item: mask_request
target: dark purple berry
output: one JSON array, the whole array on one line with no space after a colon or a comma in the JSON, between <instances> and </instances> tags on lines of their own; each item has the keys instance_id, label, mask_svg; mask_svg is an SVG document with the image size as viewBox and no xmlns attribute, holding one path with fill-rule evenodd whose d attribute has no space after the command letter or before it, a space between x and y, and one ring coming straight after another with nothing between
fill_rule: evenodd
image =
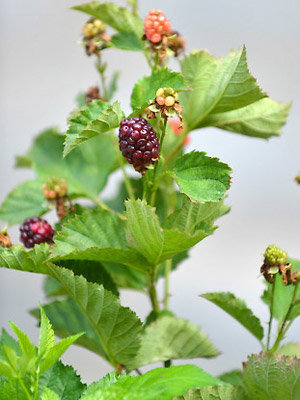
<instances>
[{"instance_id":1,"label":"dark purple berry","mask_svg":"<svg viewBox=\"0 0 300 400\"><path fill-rule=\"evenodd\" d=\"M45 242L49 243L53 243L54 232L50 224L45 220L38 217L32 217L34 218L29 218L25 220L20 228L20 239L23 244L28 248L32 248L36 244L45 243Z\"/></svg>"},{"instance_id":2,"label":"dark purple berry","mask_svg":"<svg viewBox=\"0 0 300 400\"><path fill-rule=\"evenodd\" d=\"M121 121L119 132L119 147L124 157L127 159L128 163L132 164L135 169L143 174L146 170L146 165L153 164L158 160L160 144L157 137L152 125L147 122L144 118L135 117L133 118L127 118Z\"/></svg>"}]
</instances>

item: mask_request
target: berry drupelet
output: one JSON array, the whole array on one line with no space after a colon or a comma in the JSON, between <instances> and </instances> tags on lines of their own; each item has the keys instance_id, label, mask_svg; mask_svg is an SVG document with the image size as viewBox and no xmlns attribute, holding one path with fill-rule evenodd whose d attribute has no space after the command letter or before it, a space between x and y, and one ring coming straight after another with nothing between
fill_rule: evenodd
<instances>
[{"instance_id":1,"label":"berry drupelet","mask_svg":"<svg viewBox=\"0 0 300 400\"><path fill-rule=\"evenodd\" d=\"M145 173L147 165L157 162L159 154L159 149L160 147L158 139L152 125L148 123L144 118L136 117L132 118L127 118L121 121L119 132L119 146L123 155L127 160L138 172Z\"/></svg>"},{"instance_id":2,"label":"berry drupelet","mask_svg":"<svg viewBox=\"0 0 300 400\"><path fill-rule=\"evenodd\" d=\"M32 217L34 218L29 218L25 220L20 228L21 236L20 234L20 239L26 248L32 248L35 244L46 243L44 242L51 243L54 235L54 232L50 224L45 220L38 217Z\"/></svg>"},{"instance_id":3,"label":"berry drupelet","mask_svg":"<svg viewBox=\"0 0 300 400\"><path fill-rule=\"evenodd\" d=\"M153 43L157 43L161 42L164 35L170 34L171 30L171 24L162 11L158 9L151 9L148 13L145 19L144 24L144 32L148 40Z\"/></svg>"}]
</instances>

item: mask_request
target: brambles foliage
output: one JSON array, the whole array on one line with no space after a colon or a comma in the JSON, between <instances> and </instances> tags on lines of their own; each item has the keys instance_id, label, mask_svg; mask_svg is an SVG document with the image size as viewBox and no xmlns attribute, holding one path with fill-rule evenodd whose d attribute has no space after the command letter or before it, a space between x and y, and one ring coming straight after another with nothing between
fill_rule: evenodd
<instances>
[{"instance_id":1,"label":"brambles foliage","mask_svg":"<svg viewBox=\"0 0 300 400\"><path fill-rule=\"evenodd\" d=\"M291 324L300 313L299 260L286 260L286 252L274 245L267 248L261 272L268 283L263 298L270 309L268 332L246 303L229 292L207 293L202 296L224 310L246 328L260 343L264 352L250 356L243 369L231 371L217 379L194 365L172 366L173 360L217 357L219 351L202 329L186 320L178 317L169 309L170 274L188 255L190 249L213 234L217 227L214 222L230 210L225 201L231 182L231 168L224 162L196 149L186 152L191 132L210 127L264 139L280 135L291 105L272 100L258 85L247 66L246 48L230 52L228 56L217 58L204 50L196 50L182 58L176 71L167 68L170 58L181 56L185 47L185 41L162 10L151 9L143 22L138 13L137 0L128 0L128 7L97 1L72 7L89 16L82 29L82 44L87 55L95 58L101 84L89 88L76 97L77 107L68 115L68 127L64 133L52 127L39 134L28 152L16 160L17 168L32 168L35 178L20 184L8 194L0 208L0 219L10 225L21 224L21 240L26 247L12 243L6 228L0 234L0 267L45 275L45 293L50 302L30 312L40 323L41 328L38 348L13 322L11 327L18 339L18 343L4 330L0 339L0 396L2 400L87 400L91 399L156 400L230 400L299 399L299 343L281 343ZM126 116L119 101L113 101L117 87L119 71L113 72L109 83L106 78L107 66L103 59L107 48L138 52L145 56L150 69L139 77L128 97L133 112ZM115 370L87 388L72 368L58 361L61 355L75 340L77 344L103 357ZM151 311L145 321L141 321L134 311L122 305L119 294L124 287L145 293L151 301ZM111 175L119 169L123 177L115 197L105 201L100 197ZM55 208L58 220L52 227L41 217ZM140 368L160 361L166 368L155 368L142 375ZM157 282L164 277L164 299L157 295ZM272 345L272 321L278 319L277 335ZM55 344L54 333L63 339Z\"/></svg>"}]
</instances>

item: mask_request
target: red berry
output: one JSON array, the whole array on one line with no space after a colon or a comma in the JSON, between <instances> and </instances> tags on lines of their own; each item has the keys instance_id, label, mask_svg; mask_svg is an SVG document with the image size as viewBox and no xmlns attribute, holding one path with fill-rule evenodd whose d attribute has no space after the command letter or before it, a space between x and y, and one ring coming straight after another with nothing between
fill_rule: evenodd
<instances>
[{"instance_id":1,"label":"red berry","mask_svg":"<svg viewBox=\"0 0 300 400\"><path fill-rule=\"evenodd\" d=\"M136 170L142 173L145 171L147 165L156 163L159 153L159 142L153 127L143 118L137 117L132 118L128 118L121 121L119 132L119 147L123 155L127 160Z\"/></svg>"},{"instance_id":2,"label":"red berry","mask_svg":"<svg viewBox=\"0 0 300 400\"><path fill-rule=\"evenodd\" d=\"M32 248L36 244L45 243L43 242L52 243L54 232L50 224L45 220L38 217L32 217L34 218L29 218L25 220L20 228L20 239L24 245L28 248Z\"/></svg>"},{"instance_id":3,"label":"red berry","mask_svg":"<svg viewBox=\"0 0 300 400\"><path fill-rule=\"evenodd\" d=\"M168 35L171 31L171 24L162 11L158 9L151 9L148 13L145 19L144 24L144 32L148 40L153 43L159 43L162 39L162 35Z\"/></svg>"}]
</instances>

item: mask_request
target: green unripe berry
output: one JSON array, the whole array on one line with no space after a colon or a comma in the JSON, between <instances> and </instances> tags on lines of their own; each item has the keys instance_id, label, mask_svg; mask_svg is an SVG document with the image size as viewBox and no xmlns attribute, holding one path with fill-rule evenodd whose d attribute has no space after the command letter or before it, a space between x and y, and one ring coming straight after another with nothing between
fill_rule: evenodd
<instances>
[{"instance_id":1,"label":"green unripe berry","mask_svg":"<svg viewBox=\"0 0 300 400\"><path fill-rule=\"evenodd\" d=\"M174 105L175 103L175 97L171 96L167 96L165 99L165 105L169 107Z\"/></svg>"},{"instance_id":2,"label":"green unripe berry","mask_svg":"<svg viewBox=\"0 0 300 400\"><path fill-rule=\"evenodd\" d=\"M271 245L269 246L268 246L264 254L265 259L265 263L270 264L285 264L287 259L287 253L280 248L276 245Z\"/></svg>"},{"instance_id":3,"label":"green unripe berry","mask_svg":"<svg viewBox=\"0 0 300 400\"><path fill-rule=\"evenodd\" d=\"M164 97L164 89L163 88L159 88L156 93L156 97Z\"/></svg>"}]
</instances>

